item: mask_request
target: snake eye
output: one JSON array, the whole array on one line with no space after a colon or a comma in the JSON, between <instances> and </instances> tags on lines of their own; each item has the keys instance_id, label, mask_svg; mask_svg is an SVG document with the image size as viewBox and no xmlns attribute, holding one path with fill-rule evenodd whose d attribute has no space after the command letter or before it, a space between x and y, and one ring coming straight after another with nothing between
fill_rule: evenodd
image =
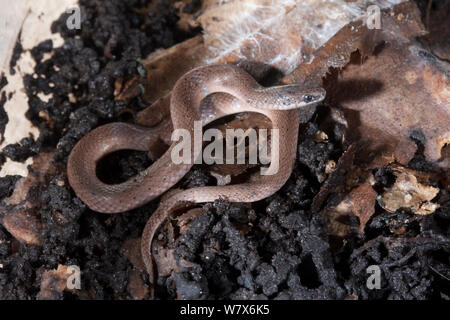
<instances>
[{"instance_id":1,"label":"snake eye","mask_svg":"<svg viewBox=\"0 0 450 320\"><path fill-rule=\"evenodd\" d=\"M305 103L307 103L311 102L315 100L315 97L312 95L303 95L303 97L302 98Z\"/></svg>"}]
</instances>

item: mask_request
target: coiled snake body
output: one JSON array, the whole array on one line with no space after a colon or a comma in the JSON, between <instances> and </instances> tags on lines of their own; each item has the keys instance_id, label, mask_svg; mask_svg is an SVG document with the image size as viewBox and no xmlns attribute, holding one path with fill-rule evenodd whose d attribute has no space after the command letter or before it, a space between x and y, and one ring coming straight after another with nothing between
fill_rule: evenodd
<instances>
[{"instance_id":1,"label":"coiled snake body","mask_svg":"<svg viewBox=\"0 0 450 320\"><path fill-rule=\"evenodd\" d=\"M151 252L151 245L155 232L175 207L189 203L197 203L213 201L221 197L232 202L254 202L270 196L284 185L291 173L296 158L297 140L299 121L298 109L322 101L326 94L322 88L306 89L296 84L265 88L259 85L247 72L236 66L223 64L196 68L187 73L177 81L172 91L170 110L174 129L185 129L189 131L193 140L194 121L201 120L204 125L224 116L241 112L256 112L264 114L271 120L273 129L279 129L279 153L271 157L279 156L279 171L272 175L261 175L249 182L235 185L198 187L177 193L163 201L147 222L141 239L141 250L143 259L152 282L154 274ZM193 164L174 164L170 158L174 143L162 156L143 172L123 183L111 185L101 182L96 175L96 166L98 161L107 154L123 149L147 151L152 138L152 129L140 126L123 123L111 123L95 129L80 140L73 149L68 160L68 179L77 196L94 211L106 213L118 213L138 207L161 195L179 181L191 168ZM201 101L210 94L215 94L214 105L209 108L201 108Z\"/></svg>"}]
</instances>

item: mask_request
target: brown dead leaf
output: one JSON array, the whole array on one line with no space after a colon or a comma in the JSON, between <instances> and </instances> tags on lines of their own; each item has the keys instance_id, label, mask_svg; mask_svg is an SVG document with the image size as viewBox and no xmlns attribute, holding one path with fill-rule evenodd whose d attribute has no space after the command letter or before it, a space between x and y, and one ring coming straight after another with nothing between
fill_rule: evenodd
<instances>
[{"instance_id":1,"label":"brown dead leaf","mask_svg":"<svg viewBox=\"0 0 450 320\"><path fill-rule=\"evenodd\" d=\"M146 80L140 76L134 76L124 84L122 83L123 79L121 78L116 79L115 84L115 93L114 91L115 100L118 101L122 100L126 102L130 101L134 97L139 96L142 92L142 88L145 88Z\"/></svg>"},{"instance_id":2,"label":"brown dead leaf","mask_svg":"<svg viewBox=\"0 0 450 320\"><path fill-rule=\"evenodd\" d=\"M441 26L448 25L448 21L450 21L450 2L445 0L442 4L436 5L436 8L430 7L430 12L427 12L425 19L427 24L427 29L429 32L423 39L430 47L431 51L440 58L445 60L450 61L450 28L448 27L444 28Z\"/></svg>"},{"instance_id":3,"label":"brown dead leaf","mask_svg":"<svg viewBox=\"0 0 450 320\"><path fill-rule=\"evenodd\" d=\"M27 177L23 177L17 181L12 195L4 200L0 206L0 210L5 213L0 222L18 241L31 245L42 245L41 227L42 228L41 222L36 213L41 205L40 198L29 192L32 187L44 188L49 183L50 179L56 175L61 168L53 164L53 153L41 153L36 156Z\"/></svg>"},{"instance_id":4,"label":"brown dead leaf","mask_svg":"<svg viewBox=\"0 0 450 320\"><path fill-rule=\"evenodd\" d=\"M418 35L423 35L424 31L416 5L410 1L406 1L397 5L392 8L388 7L381 11L382 29L368 29L363 18L349 23L345 25L330 39L314 52L314 60L309 64L301 65L283 79L283 83L300 83L304 82L308 84L314 85L321 82L323 77L328 73L330 68L340 69L347 65L351 58L351 54L357 51L364 57L371 55L377 45L386 38L386 34L393 32L398 36L404 39L410 39ZM399 23L395 17L395 13L401 11L408 12L408 21L404 23Z\"/></svg>"},{"instance_id":5,"label":"brown dead leaf","mask_svg":"<svg viewBox=\"0 0 450 320\"><path fill-rule=\"evenodd\" d=\"M431 161L438 161L441 156L441 148L450 141L450 112L449 105L450 93L448 89L450 83L444 71L440 66L440 62L419 47L414 45L407 46L397 43L392 42L376 56L369 57L363 64L350 64L343 71L340 77L336 88L330 90L330 94L343 108L349 122L350 132L348 139L352 141L364 141L369 148L366 153L374 152L385 157L393 153L398 162L405 165L411 160L416 151L416 143L409 138L413 136L421 141L425 146L424 154Z\"/></svg>"},{"instance_id":6,"label":"brown dead leaf","mask_svg":"<svg viewBox=\"0 0 450 320\"><path fill-rule=\"evenodd\" d=\"M6 214L2 219L2 223L6 230L12 234L18 241L29 245L33 245L40 246L43 240L41 234L42 224L38 217L33 213L27 213L26 210L16 209L14 208Z\"/></svg>"},{"instance_id":7,"label":"brown dead leaf","mask_svg":"<svg viewBox=\"0 0 450 320\"><path fill-rule=\"evenodd\" d=\"M334 68L338 69L342 68L350 61L350 57L352 53L358 50L364 55L370 54L373 50L379 41L379 34L367 29L364 25L362 21L355 21L345 26L338 32L325 44L314 53L314 60L309 64L305 64L300 66L283 78L282 83L288 84L293 83L305 83L305 85L314 86L318 84L322 85L322 78L328 73L330 68Z\"/></svg>"},{"instance_id":8,"label":"brown dead leaf","mask_svg":"<svg viewBox=\"0 0 450 320\"><path fill-rule=\"evenodd\" d=\"M404 18L400 20L389 16L384 17L381 35L385 42L384 46L379 46L375 55L367 57L364 61L356 58L342 70L336 82L330 84L326 91L333 104L342 106L349 124L348 140L364 142L366 146L365 155L372 154L389 160L393 155L398 162L405 165L411 160L416 151L416 144L410 137L417 139L425 146L424 155L431 161L439 161L442 147L450 141L450 82L449 78L450 66L432 55L412 40L414 36L423 35L418 11L413 4L396 7L403 13ZM375 160L362 155L361 160L368 162Z\"/></svg>"},{"instance_id":9,"label":"brown dead leaf","mask_svg":"<svg viewBox=\"0 0 450 320\"><path fill-rule=\"evenodd\" d=\"M271 121L264 115L256 113L242 113L236 118L223 124L213 126L222 132L222 136L225 137L227 129L241 129L245 130L250 129L270 129L272 126ZM210 170L211 174L217 178L223 177L226 179L244 174L249 169L256 166L256 165L249 164L247 160L245 164L216 164L212 165ZM250 152L256 152L257 145L250 144L246 148L247 157ZM268 142L270 145L270 135L268 135ZM220 180L221 183L225 183L226 180Z\"/></svg>"},{"instance_id":10,"label":"brown dead leaf","mask_svg":"<svg viewBox=\"0 0 450 320\"><path fill-rule=\"evenodd\" d=\"M141 254L141 238L128 238L124 243L121 248L121 253L130 261L133 266L133 268L129 273L128 283L127 287L128 291L135 300L142 300L147 297L150 292L148 285L144 281L142 277L145 272L146 274L145 266Z\"/></svg>"},{"instance_id":11,"label":"brown dead leaf","mask_svg":"<svg viewBox=\"0 0 450 320\"><path fill-rule=\"evenodd\" d=\"M186 232L191 222L197 218L199 216L205 213L205 210L201 208L194 208L181 215L176 218L179 229L179 233L182 235L186 234Z\"/></svg>"},{"instance_id":12,"label":"brown dead leaf","mask_svg":"<svg viewBox=\"0 0 450 320\"><path fill-rule=\"evenodd\" d=\"M37 296L37 300L59 300L63 298L63 291L67 289L67 282L71 274L68 270L68 267L63 265L58 265L58 268L56 270L52 270L44 271L42 275L41 281L40 290Z\"/></svg>"},{"instance_id":13,"label":"brown dead leaf","mask_svg":"<svg viewBox=\"0 0 450 320\"><path fill-rule=\"evenodd\" d=\"M142 258L140 249L141 247L141 243L140 245L141 239L139 238L128 238L124 243L121 248L121 252L131 263L137 270L141 271L145 270L145 267Z\"/></svg>"},{"instance_id":14,"label":"brown dead leaf","mask_svg":"<svg viewBox=\"0 0 450 320\"><path fill-rule=\"evenodd\" d=\"M385 192L379 200L380 205L386 210L392 213L401 208L409 209L414 213L420 215L427 215L433 213L439 206L439 204L430 201L439 193L439 189L431 186L427 186L419 182L418 179L426 174L417 172L400 167L395 167L394 173L397 177L393 186Z\"/></svg>"},{"instance_id":15,"label":"brown dead leaf","mask_svg":"<svg viewBox=\"0 0 450 320\"><path fill-rule=\"evenodd\" d=\"M360 233L363 233L366 225L369 220L375 212L375 206L377 194L372 187L374 180L372 175L367 181L352 190L337 206L329 208L324 212L324 216L327 223L329 233L335 236L342 237L349 236L352 230L355 230ZM357 227L344 223L346 218L357 217L359 221L359 226Z\"/></svg>"},{"instance_id":16,"label":"brown dead leaf","mask_svg":"<svg viewBox=\"0 0 450 320\"><path fill-rule=\"evenodd\" d=\"M170 92L175 82L185 73L192 68L202 65L205 49L201 35L192 38L165 50L158 50L152 53L141 62L147 71L146 85L144 97L145 101L152 103Z\"/></svg>"},{"instance_id":17,"label":"brown dead leaf","mask_svg":"<svg viewBox=\"0 0 450 320\"><path fill-rule=\"evenodd\" d=\"M448 171L444 173L442 178L441 179L441 183L443 187L444 190L450 190L450 170L446 170Z\"/></svg>"},{"instance_id":18,"label":"brown dead leaf","mask_svg":"<svg viewBox=\"0 0 450 320\"><path fill-rule=\"evenodd\" d=\"M138 270L134 269L130 271L127 288L134 300L143 300L148 297L150 290L149 292L149 287L147 286L142 278L142 273Z\"/></svg>"},{"instance_id":19,"label":"brown dead leaf","mask_svg":"<svg viewBox=\"0 0 450 320\"><path fill-rule=\"evenodd\" d=\"M353 163L356 152L357 154L358 147L354 144L349 147L343 154L340 158L334 170L325 181L322 185L318 194L314 197L312 207L315 212L319 212L323 206L328 196L333 193L344 194L348 191L347 186L347 180L353 170Z\"/></svg>"},{"instance_id":20,"label":"brown dead leaf","mask_svg":"<svg viewBox=\"0 0 450 320\"><path fill-rule=\"evenodd\" d=\"M184 235L193 221L200 215L205 213L204 209L200 208L192 208L183 213L187 209L183 208L181 213L172 220L176 221L176 228L173 227L171 221L166 221L162 228L167 230L167 235L164 240L162 239L153 241L152 251L154 260L157 267L158 273L161 276L170 276L173 271L179 272L179 268L187 268L191 266L191 263L183 259L175 260L174 253L178 243L180 235Z\"/></svg>"},{"instance_id":21,"label":"brown dead leaf","mask_svg":"<svg viewBox=\"0 0 450 320\"><path fill-rule=\"evenodd\" d=\"M200 13L203 7L207 6L207 1L202 1L202 7L198 6L196 0L183 0L175 3L174 7L178 9L178 15L180 19L177 23L177 26L182 30L189 32L194 28L199 27L199 23L196 18Z\"/></svg>"},{"instance_id":22,"label":"brown dead leaf","mask_svg":"<svg viewBox=\"0 0 450 320\"><path fill-rule=\"evenodd\" d=\"M172 272L172 271L176 269L176 263L175 259L173 255L175 249L170 249L163 246L161 242L153 242L153 258L157 267L159 277L160 276L169 276Z\"/></svg>"},{"instance_id":23,"label":"brown dead leaf","mask_svg":"<svg viewBox=\"0 0 450 320\"><path fill-rule=\"evenodd\" d=\"M327 79L326 86L329 104L342 106L349 128L346 138L351 142L366 143L365 152L357 156L366 163L370 163L374 167L387 164L395 159L406 165L416 152L416 144L410 139L411 135L425 145L425 154L430 161L439 161L442 147L450 141L450 116L449 65L433 56L414 42L414 38L425 33L417 7L412 1L396 5L394 10L382 10L382 30L368 29L362 21L353 22L341 29L338 33L316 52L314 61L310 64L302 65L283 79L284 83L301 82L313 85L318 84L331 67L338 69L345 67L336 79ZM360 55L353 55L352 63L347 64L356 50ZM441 161L440 166L448 166L448 162ZM384 40L385 46L379 45ZM375 55L370 55L375 48Z\"/></svg>"}]
</instances>

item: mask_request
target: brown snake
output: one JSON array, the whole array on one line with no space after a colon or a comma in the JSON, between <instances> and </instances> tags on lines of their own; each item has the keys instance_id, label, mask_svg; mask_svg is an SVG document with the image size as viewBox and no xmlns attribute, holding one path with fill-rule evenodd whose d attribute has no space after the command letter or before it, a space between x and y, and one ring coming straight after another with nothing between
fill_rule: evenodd
<instances>
[{"instance_id":1,"label":"brown snake","mask_svg":"<svg viewBox=\"0 0 450 320\"><path fill-rule=\"evenodd\" d=\"M152 282L154 276L151 249L153 237L158 228L174 209L187 204L209 202L222 198L232 202L253 202L266 198L280 189L289 177L295 163L299 122L298 109L322 101L326 95L323 88L306 89L296 84L271 87L261 87L244 69L231 65L222 64L196 68L187 73L178 80L174 86L170 103L171 116L174 129L188 129L193 140L194 121L202 119L203 126L223 116L243 112L256 112L264 114L271 120L273 129L279 129L279 171L272 175L260 175L249 182L235 185L197 187L179 192L161 202L146 224L141 241L141 253ZM191 168L193 164L174 164L171 159L171 152L175 143L161 157L145 170L136 176L122 183L112 185L104 183L96 176L96 165L101 158L110 153L124 149L147 151L153 137L153 129L124 123L111 123L97 128L81 139L72 150L68 160L68 177L70 184L80 199L94 211L106 213L116 213L126 211L140 206L159 196L176 184ZM211 94L215 94L214 105L208 108L201 108L201 101Z\"/></svg>"}]
</instances>

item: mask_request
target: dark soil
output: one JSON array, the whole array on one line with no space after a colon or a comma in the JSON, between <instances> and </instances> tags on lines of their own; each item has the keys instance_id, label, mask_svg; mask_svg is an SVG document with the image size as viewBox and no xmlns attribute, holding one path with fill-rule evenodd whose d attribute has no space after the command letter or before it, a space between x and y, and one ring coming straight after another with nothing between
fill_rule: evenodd
<instances>
[{"instance_id":1,"label":"dark soil","mask_svg":"<svg viewBox=\"0 0 450 320\"><path fill-rule=\"evenodd\" d=\"M337 161L347 147L341 144L342 128L337 124L324 130L331 139L319 142L312 138L320 126L321 117L313 117L313 121L302 126L299 136L298 158L291 178L281 190L269 198L253 204L228 203L222 200L202 206L207 213L199 216L179 239L174 258L191 262L190 268L182 267L173 277L158 277L156 298L229 299L340 299L356 296L362 299L446 299L450 298L449 273L449 251L450 197L448 189L442 188L437 201L441 206L434 214L415 220L410 212L387 213L380 206L362 235L356 235L343 243L336 243L329 237L321 215L312 211L311 206L325 176L325 164L330 160ZM162 1L155 10L146 15L133 10L145 8L149 0L80 0L83 17L82 30L66 30L66 13L52 24L52 31L61 33L65 41L61 48L53 48L51 41L45 41L31 51L36 63L35 74L25 75L24 84L29 100L27 116L40 131L40 138L27 137L18 144L7 146L0 155L0 165L8 158L19 162L45 151L55 151L55 161L65 168L68 156L76 142L95 127L114 121L132 121L136 112L147 106L139 96L126 103L114 100L114 81L118 78L129 79L142 69L138 60L158 48L167 48L192 36L176 28L177 14L170 1ZM42 202L37 214L43 222L43 247L27 246L19 243L0 224L0 299L36 299L43 271L57 268L58 264L80 266L82 273L82 287L88 299L132 299L132 294L127 287L132 265L119 251L126 239L139 237L148 218L158 205L159 199L133 211L112 215L93 213L77 198L68 183L65 171L57 168L58 173L45 185L30 189L29 196ZM103 171L98 173L113 182L128 179L150 164L144 153L126 151L112 156L102 163ZM188 187L210 184L215 181L204 167L195 167L178 185ZM383 274L381 290L369 290L366 285L367 266L380 265ZM19 177L0 178L0 200L10 195ZM387 169L381 168L373 172L379 188L388 187L392 182L392 176ZM414 161L423 171L430 167L419 153ZM0 100L0 131L5 124L2 106L6 98L4 93ZM54 97L47 104L37 97L39 91ZM397 236L391 232L397 226L406 226L406 232ZM79 299L78 295L64 292L64 299ZM52 51L54 56L42 62L43 53ZM68 94L74 95L75 100L69 101ZM115 172L115 177L108 177L108 172ZM163 231L158 239L165 239Z\"/></svg>"},{"instance_id":2,"label":"dark soil","mask_svg":"<svg viewBox=\"0 0 450 320\"><path fill-rule=\"evenodd\" d=\"M18 39L15 46L13 50L12 56L10 62L10 72L13 76L15 73L15 69L16 64L20 57L23 51L23 48L21 43L19 39L20 39L20 35L19 33Z\"/></svg>"},{"instance_id":3,"label":"dark soil","mask_svg":"<svg viewBox=\"0 0 450 320\"><path fill-rule=\"evenodd\" d=\"M6 77L3 72L1 75L0 73L0 92L2 92L0 98L0 134L2 137L0 143L3 142L4 133L6 125L8 122L8 116L5 111L4 108L4 104L6 103L7 99L6 92L5 92L1 90L9 83ZM2 162L0 158L0 167L2 164Z\"/></svg>"},{"instance_id":4,"label":"dark soil","mask_svg":"<svg viewBox=\"0 0 450 320\"><path fill-rule=\"evenodd\" d=\"M4 138L4 133L6 126L6 125L8 122L9 121L8 116L4 109L4 105L6 102L7 101L6 92L3 91L0 96L0 133L2 137L0 143L3 142ZM1 91L1 87L0 89Z\"/></svg>"}]
</instances>

